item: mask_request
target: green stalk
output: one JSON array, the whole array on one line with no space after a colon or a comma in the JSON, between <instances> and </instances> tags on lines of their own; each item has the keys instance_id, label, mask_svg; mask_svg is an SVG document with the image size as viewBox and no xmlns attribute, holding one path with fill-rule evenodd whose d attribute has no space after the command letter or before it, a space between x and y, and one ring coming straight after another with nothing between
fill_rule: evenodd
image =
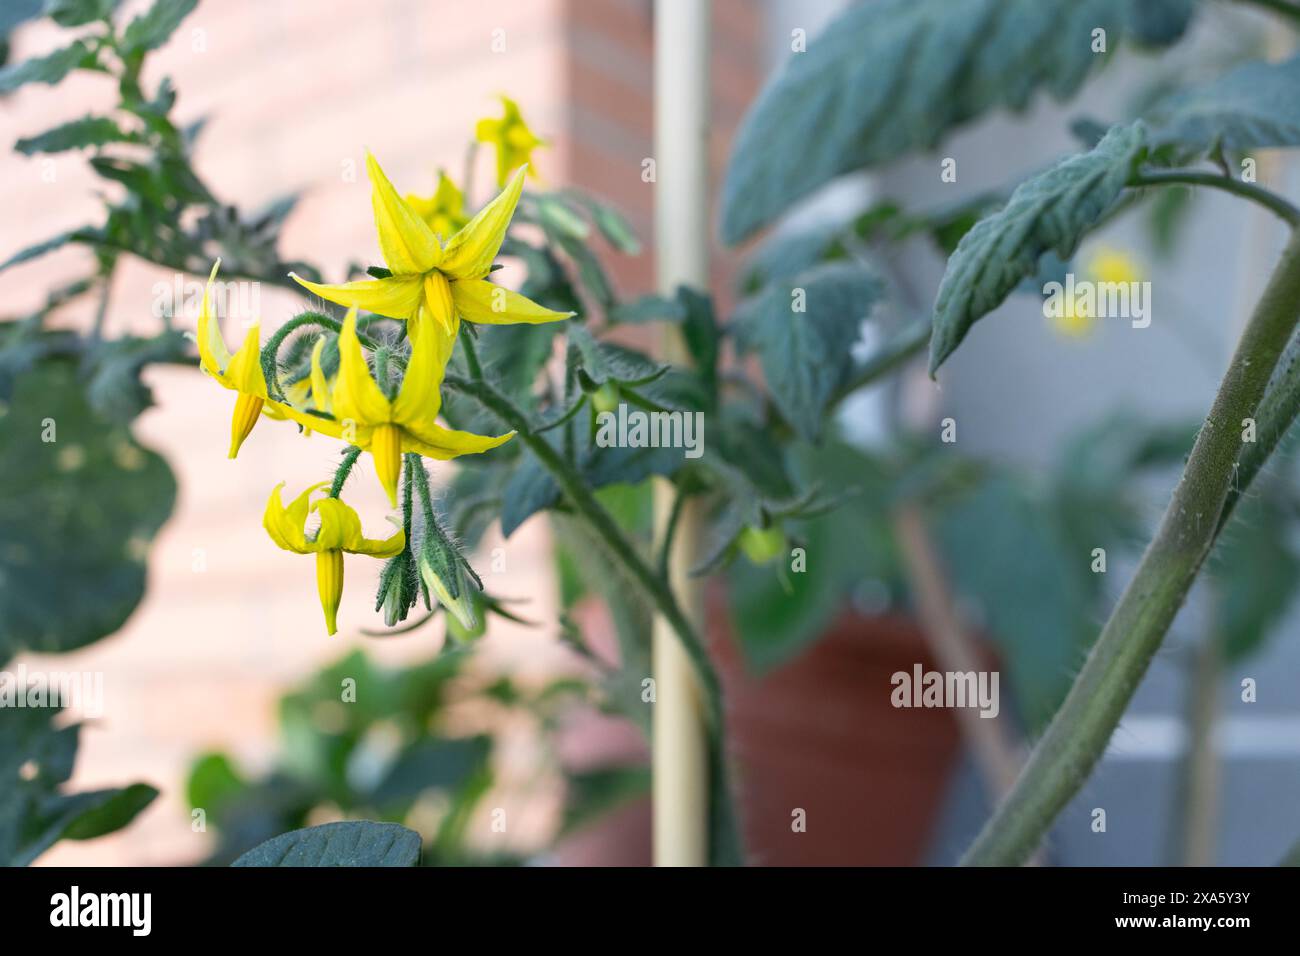
<instances>
[{"instance_id":1,"label":"green stalk","mask_svg":"<svg viewBox=\"0 0 1300 956\"><path fill-rule=\"evenodd\" d=\"M341 462L336 470L329 493L329 497L338 498L346 481L362 450L356 446L349 446L343 453Z\"/></svg>"},{"instance_id":2,"label":"green stalk","mask_svg":"<svg viewBox=\"0 0 1300 956\"><path fill-rule=\"evenodd\" d=\"M577 470L550 444L533 431L527 416L487 381L470 381L448 374L443 383L474 399L518 433L520 439L554 478L578 515L598 537L676 634L691 661L700 684L710 743L712 772L719 782L711 797L711 815L716 827L724 830L725 846L711 848L711 856L729 862L739 862L739 841L730 812L731 795L726 784L721 684L699 636L678 603L666 580L658 576L634 544L600 503Z\"/></svg>"},{"instance_id":3,"label":"green stalk","mask_svg":"<svg viewBox=\"0 0 1300 956\"><path fill-rule=\"evenodd\" d=\"M1236 481L1238 463L1243 451L1243 420L1255 416L1273 372L1300 318L1300 233L1293 234L1245 330L1159 528L1062 705L1033 752L1016 783L961 862L968 865L1014 865L1024 862L1034 851L1058 814L1083 785L1101 755L1211 548Z\"/></svg>"},{"instance_id":4,"label":"green stalk","mask_svg":"<svg viewBox=\"0 0 1300 956\"><path fill-rule=\"evenodd\" d=\"M1165 171L1149 171L1136 174L1130 181L1130 185L1135 187L1179 185L1202 186L1213 188L1253 201L1272 212L1292 227L1300 226L1300 210L1284 198L1269 190L1254 184L1234 179L1230 176L1195 170L1169 170Z\"/></svg>"}]
</instances>

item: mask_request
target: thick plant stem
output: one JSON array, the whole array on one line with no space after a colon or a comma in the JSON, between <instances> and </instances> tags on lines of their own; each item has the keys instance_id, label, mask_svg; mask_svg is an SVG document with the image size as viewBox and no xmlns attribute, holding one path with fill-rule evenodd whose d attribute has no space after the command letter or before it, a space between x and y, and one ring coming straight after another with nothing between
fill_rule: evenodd
<instances>
[{"instance_id":1,"label":"thick plant stem","mask_svg":"<svg viewBox=\"0 0 1300 956\"><path fill-rule=\"evenodd\" d=\"M1083 785L1101 755L1216 538L1223 511L1236 482L1238 460L1243 448L1243 421L1254 417L1271 375L1300 317L1300 232L1292 236L1240 340L1210 412L1199 433L1182 476L1153 539L1057 714L1036 746L1018 780L963 859L966 865L1017 865L1031 855L1058 814Z\"/></svg>"}]
</instances>

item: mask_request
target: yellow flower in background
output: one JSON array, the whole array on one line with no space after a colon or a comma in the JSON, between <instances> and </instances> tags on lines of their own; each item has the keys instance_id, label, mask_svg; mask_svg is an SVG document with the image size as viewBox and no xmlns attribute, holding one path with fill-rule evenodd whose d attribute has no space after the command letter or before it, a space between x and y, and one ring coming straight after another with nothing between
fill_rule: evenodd
<instances>
[{"instance_id":1,"label":"yellow flower in background","mask_svg":"<svg viewBox=\"0 0 1300 956\"><path fill-rule=\"evenodd\" d=\"M478 121L475 133L476 139L480 142L492 145L496 151L496 158L498 186L504 186L510 174L521 166L531 163L531 153L535 148L546 145L545 141L532 132L523 118L516 102L503 94L500 98L504 107L504 116L500 118L485 118Z\"/></svg>"},{"instance_id":2,"label":"yellow flower in background","mask_svg":"<svg viewBox=\"0 0 1300 956\"><path fill-rule=\"evenodd\" d=\"M307 427L340 438L372 454L378 476L392 505L396 506L402 454L411 451L436 460L448 460L464 454L482 453L509 440L515 432L497 436L483 436L442 427L435 422L441 405L440 389L446 362L438 356L436 336L426 335L413 342L410 359L397 394L390 400L389 382L379 383L373 378L356 332L356 309L348 313L339 336L340 366L333 389L328 389L319 362L322 345L319 341L313 353L313 379L317 405L326 402L334 418L327 419L288 407L285 413Z\"/></svg>"},{"instance_id":3,"label":"yellow flower in background","mask_svg":"<svg viewBox=\"0 0 1300 956\"><path fill-rule=\"evenodd\" d=\"M449 237L466 225L468 220L464 212L464 195L451 179L443 171L439 171L438 182L433 196L423 198L408 192L406 201L438 237Z\"/></svg>"},{"instance_id":4,"label":"yellow flower in background","mask_svg":"<svg viewBox=\"0 0 1300 956\"><path fill-rule=\"evenodd\" d=\"M1101 245L1084 260L1081 282L1078 286L1069 275L1063 287L1058 283L1045 308L1045 313L1053 329L1066 338L1083 339L1092 333L1099 319L1098 304L1102 299L1100 287L1111 285L1131 286L1142 281L1143 271L1135 258L1124 250Z\"/></svg>"},{"instance_id":5,"label":"yellow flower in background","mask_svg":"<svg viewBox=\"0 0 1300 956\"><path fill-rule=\"evenodd\" d=\"M1097 283L1111 283L1128 284L1142 281L1143 273L1140 265L1134 257L1125 251L1112 247L1103 246L1095 250L1085 263L1085 275L1088 280Z\"/></svg>"},{"instance_id":6,"label":"yellow flower in background","mask_svg":"<svg viewBox=\"0 0 1300 956\"><path fill-rule=\"evenodd\" d=\"M1079 339L1087 337L1094 329L1097 321L1096 317L1086 309L1081 309L1073 297L1064 297L1060 304L1059 314L1048 314L1049 322L1056 332L1066 338Z\"/></svg>"},{"instance_id":7,"label":"yellow flower in background","mask_svg":"<svg viewBox=\"0 0 1300 956\"><path fill-rule=\"evenodd\" d=\"M212 311L211 295L213 283L220 265L219 259L213 266L204 290L197 326L197 340L201 368L224 387L238 393L232 418L231 435L228 457L233 460L263 411L272 417L283 418L282 406L269 400L260 355L260 323L255 323L247 332L243 342L233 355L228 350L217 320Z\"/></svg>"},{"instance_id":8,"label":"yellow flower in background","mask_svg":"<svg viewBox=\"0 0 1300 956\"><path fill-rule=\"evenodd\" d=\"M359 517L353 509L337 498L327 497L311 503L311 495L330 483L324 482L312 485L285 507L281 496L282 482L273 489L264 514L264 527L274 542L282 549L299 554L316 553L318 590L329 635L336 633L336 619L343 586L343 553L364 554L380 558L393 557L405 547L405 534L401 530L387 539L364 538ZM314 512L321 518L318 530L310 538L306 531L307 517Z\"/></svg>"},{"instance_id":9,"label":"yellow flower in background","mask_svg":"<svg viewBox=\"0 0 1300 956\"><path fill-rule=\"evenodd\" d=\"M311 282L291 273L291 277L305 288L331 302L409 322L407 332L414 343L426 327L432 330L438 362L445 364L449 360L461 319L488 324L538 323L567 319L572 313L555 312L487 280L522 191L524 170L518 170L503 191L444 244L410 204L400 197L373 156L367 154L367 169L373 186L372 200L381 253L392 276L331 285Z\"/></svg>"}]
</instances>

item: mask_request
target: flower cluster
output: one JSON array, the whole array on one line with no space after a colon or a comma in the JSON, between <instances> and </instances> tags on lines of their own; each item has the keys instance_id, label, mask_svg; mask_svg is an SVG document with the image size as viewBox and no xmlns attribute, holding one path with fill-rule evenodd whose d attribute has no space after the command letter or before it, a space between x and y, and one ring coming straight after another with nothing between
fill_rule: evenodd
<instances>
[{"instance_id":1,"label":"flower cluster","mask_svg":"<svg viewBox=\"0 0 1300 956\"><path fill-rule=\"evenodd\" d=\"M510 101L503 124L497 158L525 163L502 177L503 190L471 218L464 216L464 195L443 173L433 197L400 196L374 157L366 155L375 222L386 269L371 269L372 279L325 285L293 276L306 290L348 309L342 321L310 312L290 322L323 329L312 348L309 372L282 384L276 352L283 334L264 349L255 323L233 355L227 348L214 313L212 289L220 262L213 266L200 310L197 333L201 367L222 386L236 392L228 457L234 458L261 416L289 422L345 442L343 461L333 480L309 486L285 507L278 485L267 503L263 524L272 540L286 551L316 555L318 589L328 631L334 634L342 589L344 552L391 559L381 578L380 604L390 625L402 620L421 592L428 605L430 591L466 628L475 625L470 588L479 582L438 525L422 459L445 460L485 452L509 440L514 432L488 437L439 425L443 380L462 322L499 324L552 322L574 314L553 311L488 280L521 194L530 150L541 143L528 129ZM381 539L364 537L357 512L339 498L346 477L361 452L369 452L390 504L397 508L399 484L406 473L400 531ZM364 332L359 310L400 322L398 341L382 345Z\"/></svg>"}]
</instances>

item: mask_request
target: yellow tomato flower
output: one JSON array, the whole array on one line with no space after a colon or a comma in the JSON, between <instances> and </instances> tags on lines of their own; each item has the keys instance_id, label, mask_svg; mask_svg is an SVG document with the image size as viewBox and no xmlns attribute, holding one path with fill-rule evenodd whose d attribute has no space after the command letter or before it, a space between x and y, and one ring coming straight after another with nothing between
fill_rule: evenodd
<instances>
[{"instance_id":1,"label":"yellow tomato flower","mask_svg":"<svg viewBox=\"0 0 1300 956\"><path fill-rule=\"evenodd\" d=\"M335 385L328 391L320 365L321 342L314 350L312 372L317 405L326 404L333 418L328 419L288 407L285 413L307 427L340 438L372 454L377 475L395 507L403 452L412 452L438 460L484 452L509 440L515 432L497 436L483 436L442 427L435 422L441 405L440 389L445 366L438 356L435 336L423 336L412 344L412 352L398 393L390 400L385 389L372 376L356 332L356 309L349 310L339 336L340 365Z\"/></svg>"},{"instance_id":2,"label":"yellow tomato flower","mask_svg":"<svg viewBox=\"0 0 1300 956\"><path fill-rule=\"evenodd\" d=\"M1093 330L1097 321L1095 316L1085 308L1080 308L1074 297L1064 296L1061 301L1061 314L1048 316L1052 326L1058 333L1067 338L1080 339L1087 337Z\"/></svg>"},{"instance_id":3,"label":"yellow tomato flower","mask_svg":"<svg viewBox=\"0 0 1300 956\"><path fill-rule=\"evenodd\" d=\"M466 225L468 220L464 213L464 194L443 171L439 171L438 183L434 195L424 198L408 193L405 200L438 237L449 237Z\"/></svg>"},{"instance_id":4,"label":"yellow tomato flower","mask_svg":"<svg viewBox=\"0 0 1300 956\"><path fill-rule=\"evenodd\" d=\"M1142 271L1136 259L1123 250L1104 246L1097 249L1087 261L1085 271L1088 279L1094 282L1101 283L1127 284L1142 281Z\"/></svg>"},{"instance_id":5,"label":"yellow tomato flower","mask_svg":"<svg viewBox=\"0 0 1300 956\"><path fill-rule=\"evenodd\" d=\"M243 342L233 355L228 351L217 320L212 314L211 288L221 262L217 259L206 282L197 325L197 340L201 368L221 385L238 393L233 416L228 457L233 459L263 412L274 418L283 418L282 406L269 400L260 355L260 322L254 324L247 332Z\"/></svg>"},{"instance_id":6,"label":"yellow tomato flower","mask_svg":"<svg viewBox=\"0 0 1300 956\"><path fill-rule=\"evenodd\" d=\"M520 169L502 192L444 244L410 204L400 197L372 155L367 154L367 168L373 186L372 199L380 247L391 276L332 285L314 283L290 273L299 284L328 301L407 321L409 338L416 342L425 326L433 327L438 361L446 365L462 318L475 323L505 324L549 322L567 318L574 313L554 312L487 280L522 191L524 170Z\"/></svg>"},{"instance_id":7,"label":"yellow tomato flower","mask_svg":"<svg viewBox=\"0 0 1300 956\"><path fill-rule=\"evenodd\" d=\"M523 165L531 163L531 152L537 147L546 145L545 141L533 133L523 118L516 102L502 94L501 98L504 108L504 116L498 119L485 118L478 121L475 134L478 141L492 145L496 151L498 186L504 186L511 173Z\"/></svg>"},{"instance_id":8,"label":"yellow tomato flower","mask_svg":"<svg viewBox=\"0 0 1300 956\"><path fill-rule=\"evenodd\" d=\"M405 547L405 534L401 530L387 539L371 539L363 536L359 517L353 509L337 498L327 497L311 503L310 496L330 483L324 482L312 485L285 507L281 496L282 482L273 489L264 514L264 527L274 542L282 549L300 554L316 553L318 590L329 635L336 633L336 617L341 598L343 579L343 552L385 558L397 555ZM309 538L306 532L307 518L312 511L320 516L319 529Z\"/></svg>"}]
</instances>

